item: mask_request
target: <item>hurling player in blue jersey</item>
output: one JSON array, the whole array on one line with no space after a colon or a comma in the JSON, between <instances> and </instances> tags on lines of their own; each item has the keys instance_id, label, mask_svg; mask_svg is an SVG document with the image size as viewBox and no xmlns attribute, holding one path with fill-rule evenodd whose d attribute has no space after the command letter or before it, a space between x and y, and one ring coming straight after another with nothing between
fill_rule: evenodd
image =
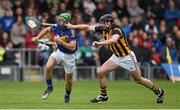
<instances>
[{"instance_id":1,"label":"hurling player in blue jersey","mask_svg":"<svg viewBox=\"0 0 180 110\"><path fill-rule=\"evenodd\" d=\"M53 31L55 34L55 36L53 40L56 42L58 48L57 51L53 52L49 58L49 59L46 65L45 74L47 87L42 97L43 99L47 99L49 95L53 90L52 77L52 70L55 66L56 65L61 63L62 64L63 64L65 71L65 82L66 80L64 102L67 103L70 101L70 97L72 85L72 75L75 69L75 52L77 49L77 44L75 35L73 30L69 29L66 29L64 24L65 24L71 21L71 15L68 13L61 13L59 16L57 25L56 26L48 27L42 30L36 37L32 38L32 42L33 40L34 42L41 38L49 31Z\"/></svg>"}]
</instances>

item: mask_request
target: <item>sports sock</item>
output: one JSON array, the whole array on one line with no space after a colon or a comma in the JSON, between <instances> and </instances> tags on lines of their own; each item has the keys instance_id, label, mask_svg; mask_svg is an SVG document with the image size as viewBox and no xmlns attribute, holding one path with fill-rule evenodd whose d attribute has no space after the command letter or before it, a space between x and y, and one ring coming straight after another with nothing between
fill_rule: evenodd
<instances>
[{"instance_id":1,"label":"sports sock","mask_svg":"<svg viewBox=\"0 0 180 110\"><path fill-rule=\"evenodd\" d=\"M67 89L67 87L65 91L66 91L66 95L70 95L71 93L71 89Z\"/></svg>"},{"instance_id":2,"label":"sports sock","mask_svg":"<svg viewBox=\"0 0 180 110\"><path fill-rule=\"evenodd\" d=\"M151 90L152 90L157 96L160 92L159 88L154 85L153 86Z\"/></svg>"},{"instance_id":3,"label":"sports sock","mask_svg":"<svg viewBox=\"0 0 180 110\"><path fill-rule=\"evenodd\" d=\"M107 96L107 92L106 87L101 87L101 95L103 96Z\"/></svg>"},{"instance_id":4,"label":"sports sock","mask_svg":"<svg viewBox=\"0 0 180 110\"><path fill-rule=\"evenodd\" d=\"M52 89L53 89L52 80L53 79L46 79L46 83L49 90Z\"/></svg>"}]
</instances>

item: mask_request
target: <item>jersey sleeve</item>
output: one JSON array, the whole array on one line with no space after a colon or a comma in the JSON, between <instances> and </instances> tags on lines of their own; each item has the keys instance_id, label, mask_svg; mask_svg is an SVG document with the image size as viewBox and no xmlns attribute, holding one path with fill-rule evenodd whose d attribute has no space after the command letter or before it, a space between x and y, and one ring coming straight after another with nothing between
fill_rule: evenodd
<instances>
[{"instance_id":1,"label":"jersey sleeve","mask_svg":"<svg viewBox=\"0 0 180 110\"><path fill-rule=\"evenodd\" d=\"M95 32L97 32L102 33L103 31L101 27L99 26L95 26Z\"/></svg>"},{"instance_id":2,"label":"jersey sleeve","mask_svg":"<svg viewBox=\"0 0 180 110\"><path fill-rule=\"evenodd\" d=\"M69 35L69 39L67 40L72 41L77 41L77 38L75 36L75 31L74 30L70 30L68 37Z\"/></svg>"},{"instance_id":3,"label":"jersey sleeve","mask_svg":"<svg viewBox=\"0 0 180 110\"><path fill-rule=\"evenodd\" d=\"M118 28L114 28L112 31L112 35L116 34L121 35L122 33L122 31Z\"/></svg>"},{"instance_id":4,"label":"jersey sleeve","mask_svg":"<svg viewBox=\"0 0 180 110\"><path fill-rule=\"evenodd\" d=\"M120 36L121 39L124 35L124 34L120 28L114 28L112 31L112 35L117 34Z\"/></svg>"}]
</instances>

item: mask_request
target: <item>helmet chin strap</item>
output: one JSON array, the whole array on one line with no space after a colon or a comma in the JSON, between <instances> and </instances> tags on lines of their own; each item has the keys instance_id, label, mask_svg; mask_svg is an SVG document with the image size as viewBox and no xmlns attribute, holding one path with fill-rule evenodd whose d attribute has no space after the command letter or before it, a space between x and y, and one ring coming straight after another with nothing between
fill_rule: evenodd
<instances>
[{"instance_id":1,"label":"helmet chin strap","mask_svg":"<svg viewBox=\"0 0 180 110\"><path fill-rule=\"evenodd\" d=\"M113 23L108 27L107 31L111 30L113 24L114 26L115 22L111 22Z\"/></svg>"}]
</instances>

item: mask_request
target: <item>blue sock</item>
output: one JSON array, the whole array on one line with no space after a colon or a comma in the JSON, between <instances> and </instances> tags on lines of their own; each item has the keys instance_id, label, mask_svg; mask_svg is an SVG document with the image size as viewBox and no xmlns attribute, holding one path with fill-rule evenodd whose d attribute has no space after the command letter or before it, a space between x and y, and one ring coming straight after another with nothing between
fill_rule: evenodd
<instances>
[{"instance_id":1,"label":"blue sock","mask_svg":"<svg viewBox=\"0 0 180 110\"><path fill-rule=\"evenodd\" d=\"M53 89L52 80L53 79L46 79L46 83L48 87L48 89Z\"/></svg>"}]
</instances>

